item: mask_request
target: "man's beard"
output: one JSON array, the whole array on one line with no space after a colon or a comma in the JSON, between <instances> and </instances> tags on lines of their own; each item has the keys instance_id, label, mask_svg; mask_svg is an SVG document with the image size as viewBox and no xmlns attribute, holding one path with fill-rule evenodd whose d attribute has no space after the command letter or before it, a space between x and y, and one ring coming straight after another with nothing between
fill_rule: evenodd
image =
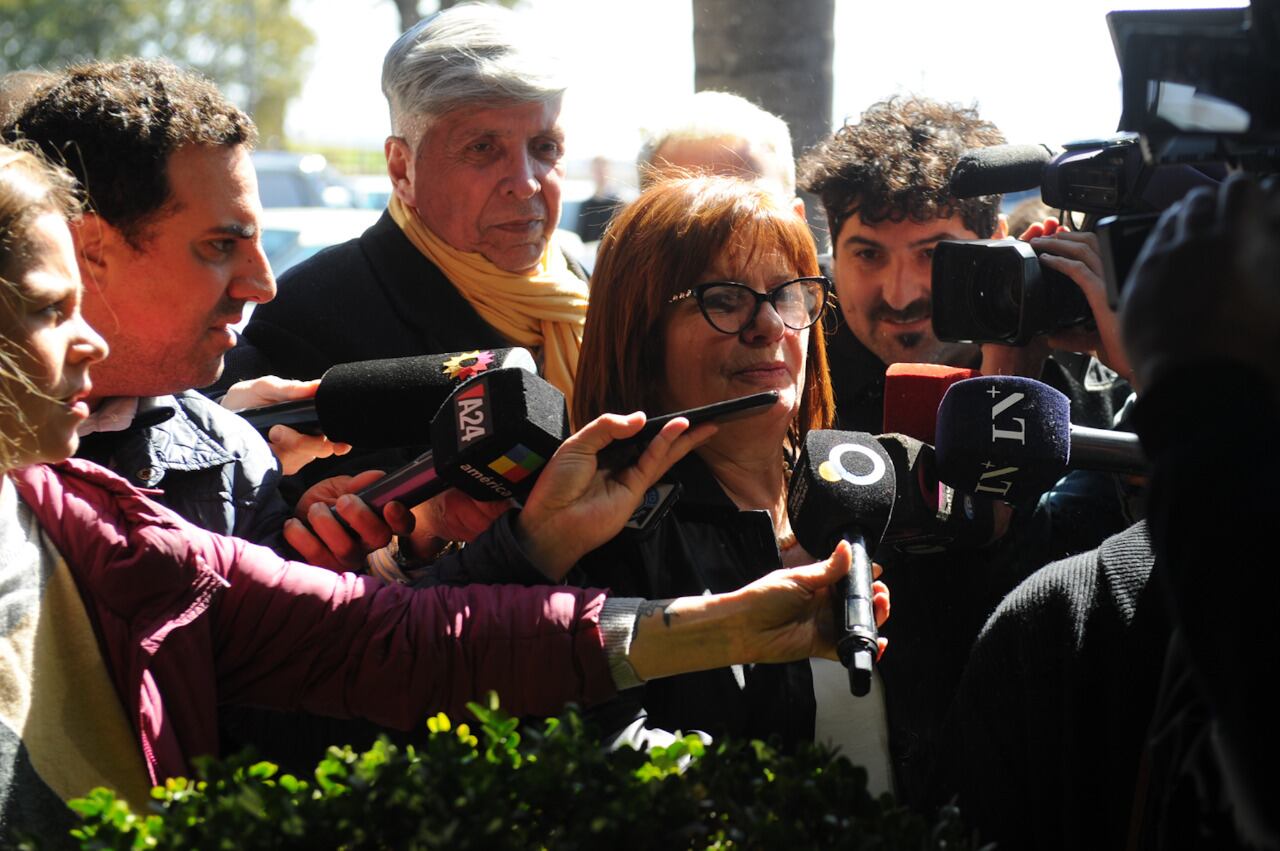
<instances>
[{"instance_id":1,"label":"man's beard","mask_svg":"<svg viewBox=\"0 0 1280 851\"><path fill-rule=\"evenodd\" d=\"M896 339L900 347L907 350L913 349L921 343L925 337L924 333L915 332L896 335Z\"/></svg>"},{"instance_id":2,"label":"man's beard","mask_svg":"<svg viewBox=\"0 0 1280 851\"><path fill-rule=\"evenodd\" d=\"M931 302L927 299L917 299L898 311L882 301L873 307L868 315L873 332L882 339L892 341L902 352L911 352L922 346L929 348L935 348L930 343L937 344L926 331L895 332L893 329L898 326L931 319Z\"/></svg>"},{"instance_id":3,"label":"man's beard","mask_svg":"<svg viewBox=\"0 0 1280 851\"><path fill-rule=\"evenodd\" d=\"M895 325L930 319L932 314L930 299L918 299L900 310L895 310L882 301L869 312L872 336L894 347L895 351L886 351L886 346L869 346L885 363L900 362L932 363L956 366L971 366L977 359L979 348L968 344L942 342L936 339L930 331L895 332Z\"/></svg>"}]
</instances>

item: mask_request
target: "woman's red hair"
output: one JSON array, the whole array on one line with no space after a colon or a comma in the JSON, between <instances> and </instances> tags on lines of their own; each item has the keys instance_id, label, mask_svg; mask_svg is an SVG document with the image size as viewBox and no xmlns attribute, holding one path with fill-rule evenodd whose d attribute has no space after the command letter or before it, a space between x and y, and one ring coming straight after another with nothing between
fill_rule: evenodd
<instances>
[{"instance_id":1,"label":"woman's red hair","mask_svg":"<svg viewBox=\"0 0 1280 851\"><path fill-rule=\"evenodd\" d=\"M573 419L577 428L604 412L625 413L641 409L652 415L663 414L660 391L665 381L665 311L670 297L700 283L710 266L727 251L742 251L750 258L775 251L793 264L799 276L821 275L813 239L804 220L766 191L739 178L707 175L666 180L647 189L612 222L602 240L592 277L590 302L574 390ZM834 414L821 322L809 334L806 375L795 433L831 426Z\"/></svg>"}]
</instances>

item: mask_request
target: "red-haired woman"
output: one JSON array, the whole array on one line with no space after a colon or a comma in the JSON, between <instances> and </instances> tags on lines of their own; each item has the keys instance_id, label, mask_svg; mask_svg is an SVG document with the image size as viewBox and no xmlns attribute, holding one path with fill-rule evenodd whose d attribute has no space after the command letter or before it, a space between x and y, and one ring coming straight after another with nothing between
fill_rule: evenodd
<instances>
[{"instance_id":1,"label":"red-haired woman","mask_svg":"<svg viewBox=\"0 0 1280 851\"><path fill-rule=\"evenodd\" d=\"M805 222L787 205L755 185L735 178L704 176L673 179L648 189L613 221L598 254L574 396L574 421L586 422L604 412L640 409L656 415L768 390L778 390L779 402L762 414L721 424L717 434L669 472L666 479L684 491L665 521L645 535L627 532L580 563L589 583L604 583L619 592L653 595L715 593L740 586L776 567L806 563L827 554L803 552L792 532L785 505L790 465L805 431L831 427L834 408L820 321L829 297L830 281L821 277L815 247ZM881 694L856 702L849 696L845 671L802 662L716 670L648 684L641 698L649 726L755 737L780 736L786 743L817 737L837 744L871 769L873 788L888 789L887 747ZM880 612L887 612L887 591L879 585Z\"/></svg>"}]
</instances>

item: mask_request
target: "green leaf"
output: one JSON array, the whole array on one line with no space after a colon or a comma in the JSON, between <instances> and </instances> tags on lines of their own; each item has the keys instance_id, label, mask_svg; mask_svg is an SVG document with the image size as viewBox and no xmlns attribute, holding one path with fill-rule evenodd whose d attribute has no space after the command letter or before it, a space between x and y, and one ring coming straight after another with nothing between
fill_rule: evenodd
<instances>
[{"instance_id":1,"label":"green leaf","mask_svg":"<svg viewBox=\"0 0 1280 851\"><path fill-rule=\"evenodd\" d=\"M685 736L644 755L628 748L609 753L575 710L543 723L520 724L497 709L493 698L488 706L473 704L474 724L441 726L413 747L399 748L382 738L364 753L334 746L316 766L313 785L248 756L196 761L192 778L170 780L155 791L154 811L141 818L110 790L96 789L70 804L81 820L73 840L86 849L198 848L205 849L416 848L485 849L851 847L962 851L976 847L954 807L929 817L904 809L887 794L875 800L866 790L866 772L821 747L804 747L784 754L764 742L719 741L709 748L697 736Z\"/></svg>"}]
</instances>

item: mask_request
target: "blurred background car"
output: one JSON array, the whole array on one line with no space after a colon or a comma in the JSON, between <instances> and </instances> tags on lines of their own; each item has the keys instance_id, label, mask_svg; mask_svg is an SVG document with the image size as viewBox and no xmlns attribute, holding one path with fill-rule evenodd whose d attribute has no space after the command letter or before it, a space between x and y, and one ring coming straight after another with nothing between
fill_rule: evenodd
<instances>
[{"instance_id":1,"label":"blurred background car","mask_svg":"<svg viewBox=\"0 0 1280 851\"><path fill-rule=\"evenodd\" d=\"M352 208L360 206L357 191L345 177L329 165L325 157L319 154L305 154L282 151L254 151L251 156L257 175L260 199L264 208L298 208L307 207Z\"/></svg>"},{"instance_id":2,"label":"blurred background car","mask_svg":"<svg viewBox=\"0 0 1280 851\"><path fill-rule=\"evenodd\" d=\"M357 206L367 209L383 210L387 207L392 193L392 187L390 179L386 173L380 174L359 174L350 176L348 180L356 195Z\"/></svg>"},{"instance_id":3,"label":"blurred background car","mask_svg":"<svg viewBox=\"0 0 1280 851\"><path fill-rule=\"evenodd\" d=\"M278 277L289 268L330 246L341 243L358 236L379 218L380 210L351 208L337 209L319 207L265 208L261 220L263 247L274 274Z\"/></svg>"}]
</instances>

